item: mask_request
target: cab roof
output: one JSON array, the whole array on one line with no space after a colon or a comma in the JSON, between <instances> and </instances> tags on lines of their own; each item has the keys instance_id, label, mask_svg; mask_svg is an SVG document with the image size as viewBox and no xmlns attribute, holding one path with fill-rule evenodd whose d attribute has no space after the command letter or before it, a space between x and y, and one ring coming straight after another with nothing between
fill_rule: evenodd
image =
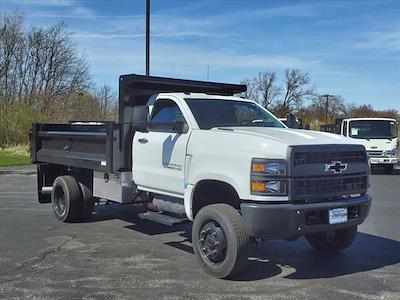
<instances>
[{"instance_id":1,"label":"cab roof","mask_svg":"<svg viewBox=\"0 0 400 300\"><path fill-rule=\"evenodd\" d=\"M146 104L153 95L163 93L174 93L178 92L183 93L201 93L213 95L230 96L247 91L247 85L210 82L169 78L164 77L146 76L134 74L129 75L122 75L119 79L119 122L124 123L131 122L135 105L136 106L142 106Z\"/></svg>"},{"instance_id":2,"label":"cab roof","mask_svg":"<svg viewBox=\"0 0 400 300\"><path fill-rule=\"evenodd\" d=\"M343 119L343 121L352 121L369 120L381 120L392 121L397 122L397 120L392 118L346 118L348 119Z\"/></svg>"},{"instance_id":3,"label":"cab roof","mask_svg":"<svg viewBox=\"0 0 400 300\"><path fill-rule=\"evenodd\" d=\"M231 96L217 95L202 93L161 93L156 97L169 96L176 96L185 99L204 100L210 99L223 100L241 101L250 102L254 102L251 100L235 96Z\"/></svg>"}]
</instances>

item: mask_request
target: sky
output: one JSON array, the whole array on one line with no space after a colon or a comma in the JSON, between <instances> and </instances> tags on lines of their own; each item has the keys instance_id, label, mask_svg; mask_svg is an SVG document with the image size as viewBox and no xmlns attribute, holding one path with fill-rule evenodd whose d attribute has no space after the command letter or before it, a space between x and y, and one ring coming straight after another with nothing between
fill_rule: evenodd
<instances>
[{"instance_id":1,"label":"sky","mask_svg":"<svg viewBox=\"0 0 400 300\"><path fill-rule=\"evenodd\" d=\"M361 104L371 104L377 109L394 108L400 110L400 1L383 0L379 1L331 1L327 0L313 1L255 0L251 1L231 0L196 1L192 0L151 0L151 75L190 79L237 83L246 78L252 78L260 72L274 71L282 81L285 68L297 68L309 74L319 93L341 95L346 101ZM8 13L17 9L24 12L28 26L48 26L63 20L67 22L69 30L74 33L73 38L80 52L86 55L94 82L99 86L107 84L117 91L119 74L145 74L145 0L0 0L0 13Z\"/></svg>"}]
</instances>

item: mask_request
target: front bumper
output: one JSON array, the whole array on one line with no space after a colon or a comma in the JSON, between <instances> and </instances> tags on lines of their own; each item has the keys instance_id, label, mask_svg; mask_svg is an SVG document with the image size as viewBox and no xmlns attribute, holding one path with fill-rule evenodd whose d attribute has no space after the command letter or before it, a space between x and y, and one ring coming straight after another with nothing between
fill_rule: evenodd
<instances>
[{"instance_id":1,"label":"front bumper","mask_svg":"<svg viewBox=\"0 0 400 300\"><path fill-rule=\"evenodd\" d=\"M291 239L306 234L327 231L360 224L365 220L369 213L371 205L372 198L368 193L358 197L329 202L306 204L264 204L247 202L243 202L240 206L242 215L247 229L250 236L266 239ZM328 217L328 210L335 208L348 208L349 219L346 223L334 224L329 224Z\"/></svg>"},{"instance_id":2,"label":"front bumper","mask_svg":"<svg viewBox=\"0 0 400 300\"><path fill-rule=\"evenodd\" d=\"M398 160L398 158L380 157L371 157L370 160L371 165L380 164L397 164Z\"/></svg>"}]
</instances>

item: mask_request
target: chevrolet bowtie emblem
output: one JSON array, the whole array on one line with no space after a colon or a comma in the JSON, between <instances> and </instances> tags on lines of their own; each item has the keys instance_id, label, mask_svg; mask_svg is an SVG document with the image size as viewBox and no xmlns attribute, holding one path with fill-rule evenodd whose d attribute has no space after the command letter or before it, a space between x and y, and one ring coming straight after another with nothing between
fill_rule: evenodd
<instances>
[{"instance_id":1,"label":"chevrolet bowtie emblem","mask_svg":"<svg viewBox=\"0 0 400 300\"><path fill-rule=\"evenodd\" d=\"M372 146L369 148L373 149L377 149L379 147L375 146Z\"/></svg>"},{"instance_id":2,"label":"chevrolet bowtie emblem","mask_svg":"<svg viewBox=\"0 0 400 300\"><path fill-rule=\"evenodd\" d=\"M341 173L341 172L346 170L347 168L347 164L340 161L333 161L329 164L325 164L325 172L333 171L331 172L335 173Z\"/></svg>"}]
</instances>

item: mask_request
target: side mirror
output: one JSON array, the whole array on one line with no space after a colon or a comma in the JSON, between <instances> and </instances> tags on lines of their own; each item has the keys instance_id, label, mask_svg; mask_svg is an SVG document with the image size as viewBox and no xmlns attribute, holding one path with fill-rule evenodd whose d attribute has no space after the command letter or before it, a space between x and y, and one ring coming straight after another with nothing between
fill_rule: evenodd
<instances>
[{"instance_id":1,"label":"side mirror","mask_svg":"<svg viewBox=\"0 0 400 300\"><path fill-rule=\"evenodd\" d=\"M136 122L146 122L148 121L149 111L147 106L145 105L141 105L137 106L134 106L133 111L133 120Z\"/></svg>"},{"instance_id":2,"label":"side mirror","mask_svg":"<svg viewBox=\"0 0 400 300\"><path fill-rule=\"evenodd\" d=\"M143 132L145 133L149 132L149 124L148 122L144 122L140 121L141 122L135 122L133 125L134 130L139 132Z\"/></svg>"},{"instance_id":3,"label":"side mirror","mask_svg":"<svg viewBox=\"0 0 400 300\"><path fill-rule=\"evenodd\" d=\"M187 133L189 128L188 127L187 123L182 121L177 122L173 123L174 124L172 128L173 131L177 133L184 134L182 133Z\"/></svg>"},{"instance_id":4,"label":"side mirror","mask_svg":"<svg viewBox=\"0 0 400 300\"><path fill-rule=\"evenodd\" d=\"M290 128L298 129L299 128L299 124L297 123L296 118L293 114L288 114L287 117L287 123L286 125Z\"/></svg>"}]
</instances>

